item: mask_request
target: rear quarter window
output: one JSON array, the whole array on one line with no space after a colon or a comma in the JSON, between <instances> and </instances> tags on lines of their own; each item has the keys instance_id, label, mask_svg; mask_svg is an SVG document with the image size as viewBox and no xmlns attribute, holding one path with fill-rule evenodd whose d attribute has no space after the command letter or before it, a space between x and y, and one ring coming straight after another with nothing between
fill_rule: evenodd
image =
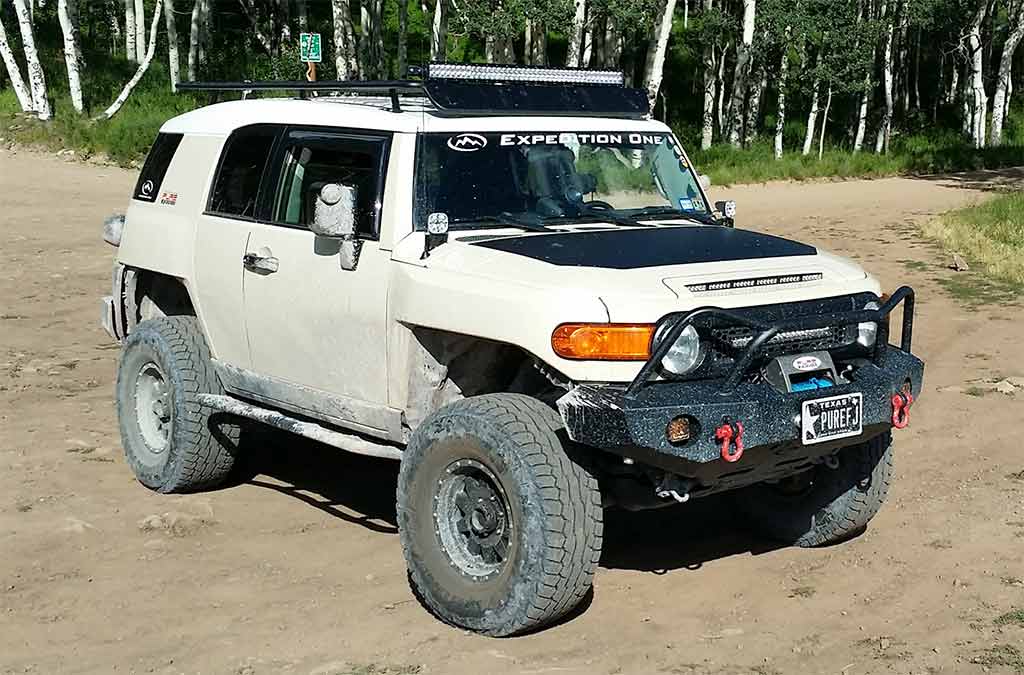
<instances>
[{"instance_id":1,"label":"rear quarter window","mask_svg":"<svg viewBox=\"0 0 1024 675\"><path fill-rule=\"evenodd\" d=\"M133 196L137 200L151 203L156 201L164 177L183 137L183 134L160 133L153 145L138 179Z\"/></svg>"}]
</instances>

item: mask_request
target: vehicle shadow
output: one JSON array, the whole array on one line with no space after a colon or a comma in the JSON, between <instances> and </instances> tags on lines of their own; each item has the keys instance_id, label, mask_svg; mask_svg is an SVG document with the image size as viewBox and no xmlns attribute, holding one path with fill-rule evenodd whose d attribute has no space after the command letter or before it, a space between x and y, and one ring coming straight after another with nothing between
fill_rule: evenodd
<instances>
[{"instance_id":1,"label":"vehicle shadow","mask_svg":"<svg viewBox=\"0 0 1024 675\"><path fill-rule=\"evenodd\" d=\"M233 482L261 487L299 500L334 517L383 534L398 534L395 495L399 462L357 455L290 434L270 429L245 431L240 443L242 462Z\"/></svg>"},{"instance_id":2,"label":"vehicle shadow","mask_svg":"<svg viewBox=\"0 0 1024 675\"><path fill-rule=\"evenodd\" d=\"M397 534L395 499L398 462L355 455L283 432L262 429L247 432L241 443L243 461L234 483L257 486L299 500L329 515L383 534ZM712 496L688 504L635 513L612 509L605 512L604 545L600 566L611 569L627 569L660 574L679 569L697 570L705 563L738 554L760 554L779 548L749 533L735 519L726 499L720 496Z\"/></svg>"},{"instance_id":3,"label":"vehicle shadow","mask_svg":"<svg viewBox=\"0 0 1024 675\"><path fill-rule=\"evenodd\" d=\"M601 566L606 568L645 571L661 575L679 569L698 570L706 563L735 555L746 554L758 555L776 550L782 546L752 534L738 522L726 498L718 494L686 504L648 511L634 512L613 509L605 511L604 543Z\"/></svg>"},{"instance_id":4,"label":"vehicle shadow","mask_svg":"<svg viewBox=\"0 0 1024 675\"><path fill-rule=\"evenodd\" d=\"M956 173L922 174L912 174L905 177L912 179L933 182L949 187L980 191L999 192L1011 190L1019 190L1024 183L1024 167L1011 167L999 169L987 169ZM1015 148L1016 153L1020 153L1020 148Z\"/></svg>"}]
</instances>

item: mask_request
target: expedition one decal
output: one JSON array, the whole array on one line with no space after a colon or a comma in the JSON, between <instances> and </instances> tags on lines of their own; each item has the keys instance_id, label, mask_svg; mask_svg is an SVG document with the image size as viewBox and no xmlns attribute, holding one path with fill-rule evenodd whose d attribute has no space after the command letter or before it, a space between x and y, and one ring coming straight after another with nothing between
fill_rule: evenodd
<instances>
[{"instance_id":1,"label":"expedition one decal","mask_svg":"<svg viewBox=\"0 0 1024 675\"><path fill-rule=\"evenodd\" d=\"M817 281L823 278L823 273L808 273L804 274L782 275L705 283L686 285L687 290L695 293L763 287Z\"/></svg>"},{"instance_id":2,"label":"expedition one decal","mask_svg":"<svg viewBox=\"0 0 1024 675\"><path fill-rule=\"evenodd\" d=\"M500 146L543 145L572 144L578 143L589 145L630 145L634 146L647 145L660 145L665 137L660 134L620 133L600 133L596 132L574 133L564 133L547 133L521 134L517 133L501 134L500 139Z\"/></svg>"}]
</instances>

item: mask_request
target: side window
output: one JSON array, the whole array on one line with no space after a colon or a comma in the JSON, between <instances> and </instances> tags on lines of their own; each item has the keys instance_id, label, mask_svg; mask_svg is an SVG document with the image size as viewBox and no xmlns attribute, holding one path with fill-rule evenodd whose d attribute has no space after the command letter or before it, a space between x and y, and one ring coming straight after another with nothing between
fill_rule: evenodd
<instances>
[{"instance_id":1,"label":"side window","mask_svg":"<svg viewBox=\"0 0 1024 675\"><path fill-rule=\"evenodd\" d=\"M255 218L260 187L277 134L273 127L255 127L239 130L233 133L226 143L210 197L208 211L214 214L246 218Z\"/></svg>"},{"instance_id":2,"label":"side window","mask_svg":"<svg viewBox=\"0 0 1024 675\"><path fill-rule=\"evenodd\" d=\"M163 180L167 172L172 159L183 137L182 134L159 133L149 153L134 190L134 199L151 203L156 201Z\"/></svg>"},{"instance_id":3,"label":"side window","mask_svg":"<svg viewBox=\"0 0 1024 675\"><path fill-rule=\"evenodd\" d=\"M327 183L339 183L356 189L356 234L365 239L377 239L384 180L384 164L389 146L389 139L300 131L291 131L286 138L283 161L272 213L272 222L297 227L309 227L320 189Z\"/></svg>"}]
</instances>

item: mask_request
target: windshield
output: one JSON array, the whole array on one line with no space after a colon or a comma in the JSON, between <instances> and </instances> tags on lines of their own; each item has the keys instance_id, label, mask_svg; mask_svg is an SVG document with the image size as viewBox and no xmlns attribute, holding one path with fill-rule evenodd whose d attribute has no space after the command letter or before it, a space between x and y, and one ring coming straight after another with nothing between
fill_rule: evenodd
<instances>
[{"instance_id":1,"label":"windshield","mask_svg":"<svg viewBox=\"0 0 1024 675\"><path fill-rule=\"evenodd\" d=\"M710 212L695 175L671 134L624 132L497 132L489 133L421 133L417 149L415 219L417 229L425 229L430 214L445 214L452 229L478 227L483 223L506 223L516 218L551 224L561 220L609 221L614 213L618 218L652 216L705 216Z\"/></svg>"}]
</instances>

